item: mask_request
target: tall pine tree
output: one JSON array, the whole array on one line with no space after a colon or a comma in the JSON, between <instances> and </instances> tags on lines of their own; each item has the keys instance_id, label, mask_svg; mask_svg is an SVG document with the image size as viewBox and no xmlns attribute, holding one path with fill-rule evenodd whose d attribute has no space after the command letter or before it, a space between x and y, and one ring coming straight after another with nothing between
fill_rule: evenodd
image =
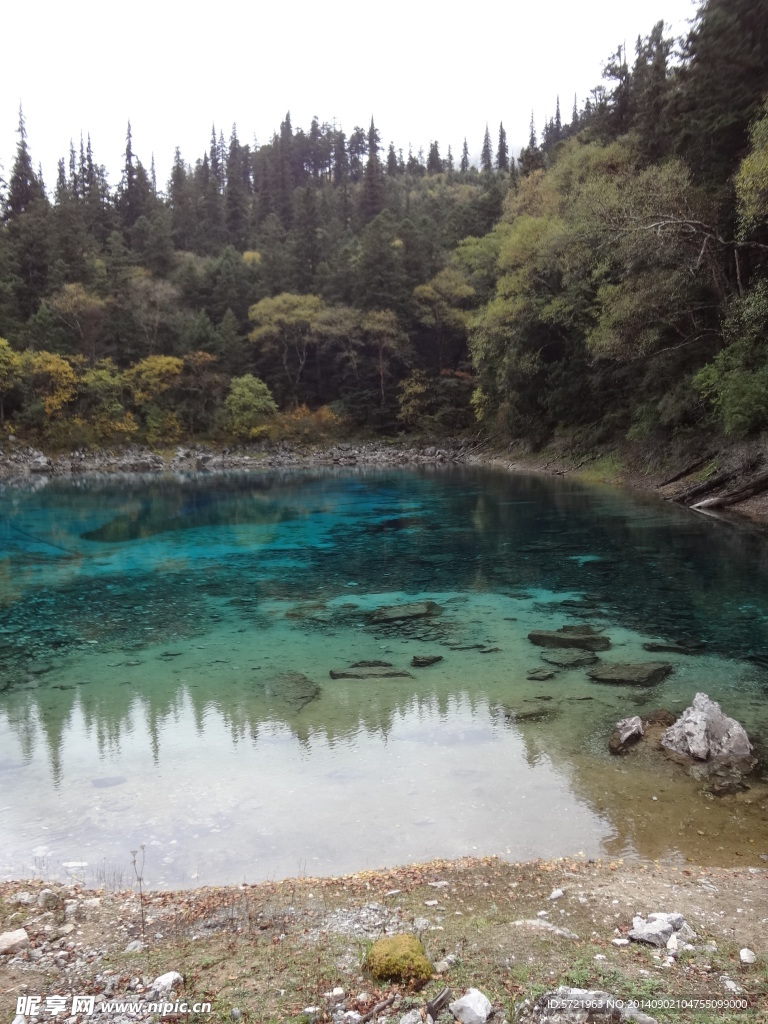
<instances>
[{"instance_id":1,"label":"tall pine tree","mask_svg":"<svg viewBox=\"0 0 768 1024\"><path fill-rule=\"evenodd\" d=\"M502 122L500 123L499 132L498 145L496 157L496 166L498 171L505 172L509 170L509 153L506 133Z\"/></svg>"},{"instance_id":2,"label":"tall pine tree","mask_svg":"<svg viewBox=\"0 0 768 1024\"><path fill-rule=\"evenodd\" d=\"M487 123L484 138L481 154L481 168L484 173L491 174L493 167L493 161L490 135Z\"/></svg>"}]
</instances>

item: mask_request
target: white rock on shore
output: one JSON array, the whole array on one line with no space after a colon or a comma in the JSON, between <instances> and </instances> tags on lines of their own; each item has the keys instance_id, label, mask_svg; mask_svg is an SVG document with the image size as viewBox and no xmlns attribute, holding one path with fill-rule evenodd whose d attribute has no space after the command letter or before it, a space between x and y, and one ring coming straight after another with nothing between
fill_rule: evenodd
<instances>
[{"instance_id":1,"label":"white rock on shore","mask_svg":"<svg viewBox=\"0 0 768 1024\"><path fill-rule=\"evenodd\" d=\"M449 1003L449 1009L455 1019L464 1024L485 1024L492 1011L492 1005L486 996L478 989L470 988L464 996L458 1000Z\"/></svg>"},{"instance_id":2,"label":"white rock on shore","mask_svg":"<svg viewBox=\"0 0 768 1024\"><path fill-rule=\"evenodd\" d=\"M23 928L1 933L0 936L0 955L5 955L14 953L29 947L30 941L27 931Z\"/></svg>"},{"instance_id":3,"label":"white rock on shore","mask_svg":"<svg viewBox=\"0 0 768 1024\"><path fill-rule=\"evenodd\" d=\"M663 747L675 753L703 761L712 760L743 761L751 757L753 749L745 730L737 721L725 715L717 702L713 701L704 693L697 693L692 704L682 714L675 723L666 730L661 741Z\"/></svg>"}]
</instances>

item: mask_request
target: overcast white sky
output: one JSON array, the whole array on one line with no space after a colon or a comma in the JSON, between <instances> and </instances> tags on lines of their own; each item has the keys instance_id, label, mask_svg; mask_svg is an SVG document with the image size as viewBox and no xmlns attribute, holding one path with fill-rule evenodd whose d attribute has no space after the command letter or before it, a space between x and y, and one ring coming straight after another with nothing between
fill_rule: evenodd
<instances>
[{"instance_id":1,"label":"overcast white sky","mask_svg":"<svg viewBox=\"0 0 768 1024\"><path fill-rule=\"evenodd\" d=\"M495 144L500 120L515 148L526 142L531 108L538 128L553 113L559 92L563 119L569 119L575 91L580 101L599 80L603 62L625 40L631 52L638 34L645 35L662 17L680 35L698 6L693 0L525 0L510 0L497 6L462 0L453 6L433 0L393 0L372 4L351 0L236 3L226 0L199 5L140 0L119 4L81 0L76 6L42 0L31 5L16 1L3 6L3 56L0 65L0 161L9 175L15 153L19 101L23 106L33 161L41 163L49 189L54 183L57 158L68 153L69 140L90 131L95 159L106 165L113 185L119 179L128 118L132 121L134 150L148 167L154 151L159 186L166 184L176 145L190 164L207 148L212 122L228 137L235 121L241 142L267 141L289 109L294 127L308 128L313 115L330 122L335 117L348 135L355 125L367 126L373 113L384 145L425 147L436 137L444 157L450 143L456 156L466 135L471 154L479 153L487 120Z\"/></svg>"}]
</instances>

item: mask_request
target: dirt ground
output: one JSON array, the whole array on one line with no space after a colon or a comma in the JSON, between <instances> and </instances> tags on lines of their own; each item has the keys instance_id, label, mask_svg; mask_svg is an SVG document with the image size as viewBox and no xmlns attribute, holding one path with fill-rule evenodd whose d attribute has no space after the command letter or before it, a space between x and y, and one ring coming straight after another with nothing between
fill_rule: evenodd
<instances>
[{"instance_id":1,"label":"dirt ground","mask_svg":"<svg viewBox=\"0 0 768 1024\"><path fill-rule=\"evenodd\" d=\"M159 974L177 970L184 978L180 998L212 1002L211 1014L167 1014L163 1019L269 1022L343 1019L342 1010L364 1015L391 996L396 999L374 1018L398 1022L409 1007L421 1008L447 985L457 998L469 985L482 989L494 1005L494 1020L511 1020L538 995L561 984L606 990L621 997L727 996L735 985L747 992L752 1012L653 1011L657 1021L768 1021L768 870L760 866L719 870L646 863L567 860L521 864L485 859L443 862L337 878L303 878L277 883L157 893L91 891L35 881L0 884L0 931L26 928L30 947L0 959L0 1010L11 1022L19 995L94 994L100 999L140 998ZM416 993L393 983L375 984L363 966L370 943L381 935L404 930L419 933L431 959L443 970ZM641 944L614 945L632 926L633 914L679 911L697 934L693 949L670 959L664 950ZM756 952L754 965L739 962L743 947Z\"/></svg>"}]
</instances>

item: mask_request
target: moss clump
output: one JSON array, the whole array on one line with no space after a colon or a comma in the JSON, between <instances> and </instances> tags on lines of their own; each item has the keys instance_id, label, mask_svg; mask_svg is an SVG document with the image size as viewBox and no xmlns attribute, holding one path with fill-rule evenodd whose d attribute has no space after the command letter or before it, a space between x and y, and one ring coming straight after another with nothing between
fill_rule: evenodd
<instances>
[{"instance_id":1,"label":"moss clump","mask_svg":"<svg viewBox=\"0 0 768 1024\"><path fill-rule=\"evenodd\" d=\"M422 944L416 936L411 934L400 934L379 939L371 948L367 958L367 966L374 979L394 979L412 983L429 980L433 973L433 967Z\"/></svg>"}]
</instances>

